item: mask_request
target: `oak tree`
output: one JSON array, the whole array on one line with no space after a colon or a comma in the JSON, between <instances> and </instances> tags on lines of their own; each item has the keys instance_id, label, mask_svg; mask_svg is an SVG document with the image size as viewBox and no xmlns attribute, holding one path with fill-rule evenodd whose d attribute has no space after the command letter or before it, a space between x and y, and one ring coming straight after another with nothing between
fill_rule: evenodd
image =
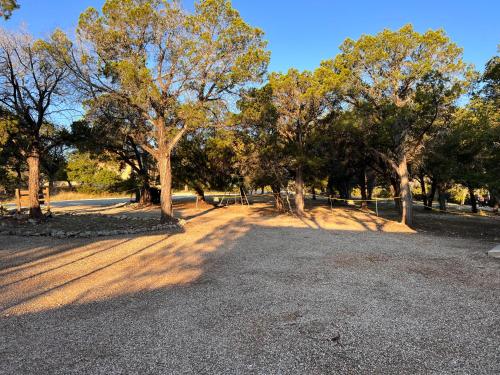
<instances>
[{"instance_id":1,"label":"oak tree","mask_svg":"<svg viewBox=\"0 0 500 375\"><path fill-rule=\"evenodd\" d=\"M171 156L173 149L186 132L221 120L231 96L237 93L240 88L251 82L258 82L265 73L269 59L262 31L247 24L227 0L201 0L195 3L194 11L189 13L176 1L144 0L106 0L101 12L89 7L80 17L77 33L79 41L72 43L61 31L53 35L55 49L71 70L80 90L92 98L105 93L125 102L136 110L145 119L145 126L136 142L154 157L158 166L161 185L161 221L169 221L172 217L171 188L172 184L171 165Z\"/></svg>"}]
</instances>

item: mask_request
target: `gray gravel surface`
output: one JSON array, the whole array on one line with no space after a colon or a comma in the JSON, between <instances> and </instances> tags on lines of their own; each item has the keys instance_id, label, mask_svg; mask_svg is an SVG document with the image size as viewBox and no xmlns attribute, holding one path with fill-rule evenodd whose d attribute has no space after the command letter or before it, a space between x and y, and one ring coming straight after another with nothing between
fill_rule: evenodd
<instances>
[{"instance_id":1,"label":"gray gravel surface","mask_svg":"<svg viewBox=\"0 0 500 375\"><path fill-rule=\"evenodd\" d=\"M77 249L76 257L93 244L81 240L68 247L64 240L17 238L17 250L28 254L30 249L62 249L41 257L32 256L25 262L15 254L12 237L0 237L1 292L7 295L0 303L0 374L7 374L331 374L393 374L500 374L500 261L485 256L492 243L411 233L391 233L380 230L348 230L334 220L330 226L314 219L315 226L292 218L274 218L245 215L233 210L232 215L223 216L219 210L193 220L186 227L186 232L163 240L150 252L136 254L119 245L112 252L129 255L126 274L121 268L97 271L77 286L86 291L87 299L67 302L63 295L68 282L55 288L59 294L50 294L59 306L41 309L26 304L27 298L19 298L21 293L28 295L57 282L48 278L56 261ZM184 282L166 284L168 265L180 258L179 271L198 269L196 276ZM28 267L41 262L45 268L29 275L29 279L47 278L23 288L24 278L11 279ZM196 241L199 259L195 261L182 250L186 247L194 248L190 241ZM139 275L155 280L152 285L142 282L138 288L130 280ZM148 242L147 237L133 237L133 241ZM148 256L154 256L155 266L150 265ZM95 267L86 262L83 267Z\"/></svg>"}]
</instances>

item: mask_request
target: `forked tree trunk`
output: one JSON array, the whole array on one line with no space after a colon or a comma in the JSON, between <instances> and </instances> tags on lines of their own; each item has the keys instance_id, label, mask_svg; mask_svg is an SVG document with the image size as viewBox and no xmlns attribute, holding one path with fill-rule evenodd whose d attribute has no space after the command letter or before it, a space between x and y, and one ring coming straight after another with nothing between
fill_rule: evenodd
<instances>
[{"instance_id":1,"label":"forked tree trunk","mask_svg":"<svg viewBox=\"0 0 500 375\"><path fill-rule=\"evenodd\" d=\"M399 161L397 170L400 181L401 212L401 223L411 226L413 223L413 206L412 195L408 170L406 157L404 155Z\"/></svg>"},{"instance_id":2,"label":"forked tree trunk","mask_svg":"<svg viewBox=\"0 0 500 375\"><path fill-rule=\"evenodd\" d=\"M284 203L283 199L281 195L281 186L279 185L272 185L271 187L272 189L275 207L277 211L282 212L284 211Z\"/></svg>"},{"instance_id":3,"label":"forked tree trunk","mask_svg":"<svg viewBox=\"0 0 500 375\"><path fill-rule=\"evenodd\" d=\"M40 181L40 157L38 151L32 151L29 155L27 159L29 176L28 180L29 202L29 214L30 218L38 220L43 218L43 216L40 205L39 201Z\"/></svg>"},{"instance_id":4,"label":"forked tree trunk","mask_svg":"<svg viewBox=\"0 0 500 375\"><path fill-rule=\"evenodd\" d=\"M296 170L295 183L295 199L296 211L297 215L302 216L304 215L304 189L303 170L301 165L299 165Z\"/></svg>"},{"instance_id":5,"label":"forked tree trunk","mask_svg":"<svg viewBox=\"0 0 500 375\"><path fill-rule=\"evenodd\" d=\"M161 190L160 199L161 214L160 221L162 223L166 223L170 222L174 220L173 216L173 212L171 196L172 182L171 159L170 153L162 153L159 157L158 163L159 167L160 181Z\"/></svg>"},{"instance_id":6,"label":"forked tree trunk","mask_svg":"<svg viewBox=\"0 0 500 375\"><path fill-rule=\"evenodd\" d=\"M477 203L476 196L475 198L474 188L470 184L467 186L468 188L470 199L471 205L471 209L473 213L477 213L478 212Z\"/></svg>"}]
</instances>

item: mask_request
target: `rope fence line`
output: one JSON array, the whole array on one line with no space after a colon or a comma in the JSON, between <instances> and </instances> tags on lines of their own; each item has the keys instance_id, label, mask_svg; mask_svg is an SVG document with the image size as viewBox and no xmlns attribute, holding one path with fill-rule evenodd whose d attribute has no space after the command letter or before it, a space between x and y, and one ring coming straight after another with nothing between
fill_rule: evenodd
<instances>
[{"instance_id":1,"label":"rope fence line","mask_svg":"<svg viewBox=\"0 0 500 375\"><path fill-rule=\"evenodd\" d=\"M401 197L387 198L377 198L369 200L357 199L349 199L337 198L328 196L330 203L330 207L332 211L333 209L332 201L334 200L348 202L375 202L376 214L378 217L378 202L388 201L392 201L396 200L401 199ZM461 216L481 216L480 214L476 214L471 212L469 213L461 212L457 211L443 210L426 205L417 201L412 201L412 204L417 206L422 207L429 209L433 211Z\"/></svg>"},{"instance_id":2,"label":"rope fence line","mask_svg":"<svg viewBox=\"0 0 500 375\"><path fill-rule=\"evenodd\" d=\"M402 199L399 197L389 198L385 198L365 199L349 199L337 198L330 196L328 196L328 197L330 204L331 211L333 211L333 205L332 201L334 200L338 201L353 202L375 202L376 215L378 218L379 214L378 207L378 202L389 201L393 201L398 199Z\"/></svg>"}]
</instances>

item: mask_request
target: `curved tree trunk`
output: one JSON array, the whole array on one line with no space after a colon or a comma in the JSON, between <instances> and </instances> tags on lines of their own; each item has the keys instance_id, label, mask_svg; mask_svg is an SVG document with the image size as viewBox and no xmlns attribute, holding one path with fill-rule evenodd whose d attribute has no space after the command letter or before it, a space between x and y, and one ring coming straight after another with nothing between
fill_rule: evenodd
<instances>
[{"instance_id":1,"label":"curved tree trunk","mask_svg":"<svg viewBox=\"0 0 500 375\"><path fill-rule=\"evenodd\" d=\"M40 183L40 157L38 151L32 151L29 155L27 159L28 168L29 174L28 184L29 198L29 214L30 218L38 220L43 218L43 216L40 205L39 201Z\"/></svg>"},{"instance_id":2,"label":"curved tree trunk","mask_svg":"<svg viewBox=\"0 0 500 375\"><path fill-rule=\"evenodd\" d=\"M160 184L161 188L160 199L161 215L160 219L161 223L166 223L170 222L174 220L173 215L173 211L171 195L172 185L171 157L170 153L164 153L166 154L160 155L158 163L159 164Z\"/></svg>"},{"instance_id":3,"label":"curved tree trunk","mask_svg":"<svg viewBox=\"0 0 500 375\"><path fill-rule=\"evenodd\" d=\"M401 223L411 226L413 223L413 204L412 195L408 170L406 156L403 156L400 160L398 164L398 174L400 181L401 212Z\"/></svg>"},{"instance_id":4,"label":"curved tree trunk","mask_svg":"<svg viewBox=\"0 0 500 375\"><path fill-rule=\"evenodd\" d=\"M295 183L295 199L296 211L297 215L302 216L304 215L304 189L303 170L301 165L299 166L298 166L296 170Z\"/></svg>"}]
</instances>

